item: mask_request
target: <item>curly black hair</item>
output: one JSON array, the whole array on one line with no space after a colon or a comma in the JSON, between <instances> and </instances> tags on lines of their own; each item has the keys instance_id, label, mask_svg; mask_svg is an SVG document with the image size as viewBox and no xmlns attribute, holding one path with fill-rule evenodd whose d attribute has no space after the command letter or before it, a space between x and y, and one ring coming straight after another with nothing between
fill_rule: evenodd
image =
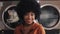
<instances>
[{"instance_id":1,"label":"curly black hair","mask_svg":"<svg viewBox=\"0 0 60 34\"><path fill-rule=\"evenodd\" d=\"M17 4L17 8L16 8L19 16L22 20L23 18L23 16L27 13L31 11L35 13L35 18L38 19L36 18L40 17L40 12L41 14L40 9L40 4L36 2L38 1L33 0L22 0Z\"/></svg>"}]
</instances>

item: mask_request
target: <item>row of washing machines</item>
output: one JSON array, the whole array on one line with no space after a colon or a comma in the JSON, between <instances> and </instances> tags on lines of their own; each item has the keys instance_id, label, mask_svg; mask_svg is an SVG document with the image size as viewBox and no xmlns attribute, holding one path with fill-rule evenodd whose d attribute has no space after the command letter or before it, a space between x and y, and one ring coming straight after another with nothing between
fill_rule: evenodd
<instances>
[{"instance_id":1,"label":"row of washing machines","mask_svg":"<svg viewBox=\"0 0 60 34\"><path fill-rule=\"evenodd\" d=\"M39 21L43 26L47 33L47 34L51 33L51 34L57 34L57 33L59 34L60 28L60 3L59 5L60 1L40 1L40 0L36 2L40 3L41 7L40 7L41 9L41 13L39 18L40 20ZM2 32L9 31L13 31L18 23L19 24L21 23L12 22L10 21L6 22L7 20L6 15L8 18L7 14L7 10L12 7L16 7L16 5L20 2L18 1L3 1L2 0L1 5L0 9L1 7L0 12L1 16L0 14L1 17L0 18L1 25L0 26L0 30L2 30ZM52 33L52 32L58 32L56 33ZM6 5L6 3L7 3L7 4ZM15 12L14 11L14 13L15 13ZM5 18L6 18L6 19L5 20ZM37 21L37 20L36 19L36 21ZM6 31L3 31L4 30Z\"/></svg>"}]
</instances>

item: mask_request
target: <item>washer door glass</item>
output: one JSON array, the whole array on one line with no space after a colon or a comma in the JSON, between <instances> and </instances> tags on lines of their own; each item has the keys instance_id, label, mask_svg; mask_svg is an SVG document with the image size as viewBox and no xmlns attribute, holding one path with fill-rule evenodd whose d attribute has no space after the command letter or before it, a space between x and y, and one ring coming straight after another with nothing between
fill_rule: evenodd
<instances>
[{"instance_id":1,"label":"washer door glass","mask_svg":"<svg viewBox=\"0 0 60 34\"><path fill-rule=\"evenodd\" d=\"M48 28L52 28L53 27L58 23L59 19L59 13L57 9L55 7L51 6L45 6L41 8L41 10L40 21L44 27Z\"/></svg>"},{"instance_id":2,"label":"washer door glass","mask_svg":"<svg viewBox=\"0 0 60 34\"><path fill-rule=\"evenodd\" d=\"M10 8L10 6L6 8L4 12L3 10L2 19L7 28L14 30L14 29L19 23L19 19L17 11L15 10L16 6L11 6Z\"/></svg>"}]
</instances>

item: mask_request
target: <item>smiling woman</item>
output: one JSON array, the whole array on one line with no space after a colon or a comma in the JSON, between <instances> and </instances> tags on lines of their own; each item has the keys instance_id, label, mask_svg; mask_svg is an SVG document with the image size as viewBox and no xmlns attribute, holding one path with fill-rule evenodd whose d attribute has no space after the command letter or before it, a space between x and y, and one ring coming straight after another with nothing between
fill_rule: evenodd
<instances>
[{"instance_id":1,"label":"smiling woman","mask_svg":"<svg viewBox=\"0 0 60 34\"><path fill-rule=\"evenodd\" d=\"M17 6L17 10L19 18L21 18L22 22L22 23L15 28L14 34L45 34L45 31L41 23L40 25L39 22L37 22L33 21L37 19L37 21L40 15L40 5L34 0L21 0L19 4Z\"/></svg>"}]
</instances>

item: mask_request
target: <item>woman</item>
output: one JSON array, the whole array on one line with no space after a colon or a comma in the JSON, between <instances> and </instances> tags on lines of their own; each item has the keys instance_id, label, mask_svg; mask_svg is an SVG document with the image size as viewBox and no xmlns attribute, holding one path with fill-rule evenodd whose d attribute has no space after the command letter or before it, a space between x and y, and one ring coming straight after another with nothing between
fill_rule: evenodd
<instances>
[{"instance_id":1,"label":"woman","mask_svg":"<svg viewBox=\"0 0 60 34\"><path fill-rule=\"evenodd\" d=\"M17 5L17 9L19 9L18 12L19 16L22 21L22 23L18 26L16 28L14 32L14 34L45 34L45 31L42 25L37 22L35 22L36 18L37 20L40 14L40 5L34 0L35 1L30 0L29 2L29 0L23 1L25 0L21 0L19 4Z\"/></svg>"}]
</instances>

